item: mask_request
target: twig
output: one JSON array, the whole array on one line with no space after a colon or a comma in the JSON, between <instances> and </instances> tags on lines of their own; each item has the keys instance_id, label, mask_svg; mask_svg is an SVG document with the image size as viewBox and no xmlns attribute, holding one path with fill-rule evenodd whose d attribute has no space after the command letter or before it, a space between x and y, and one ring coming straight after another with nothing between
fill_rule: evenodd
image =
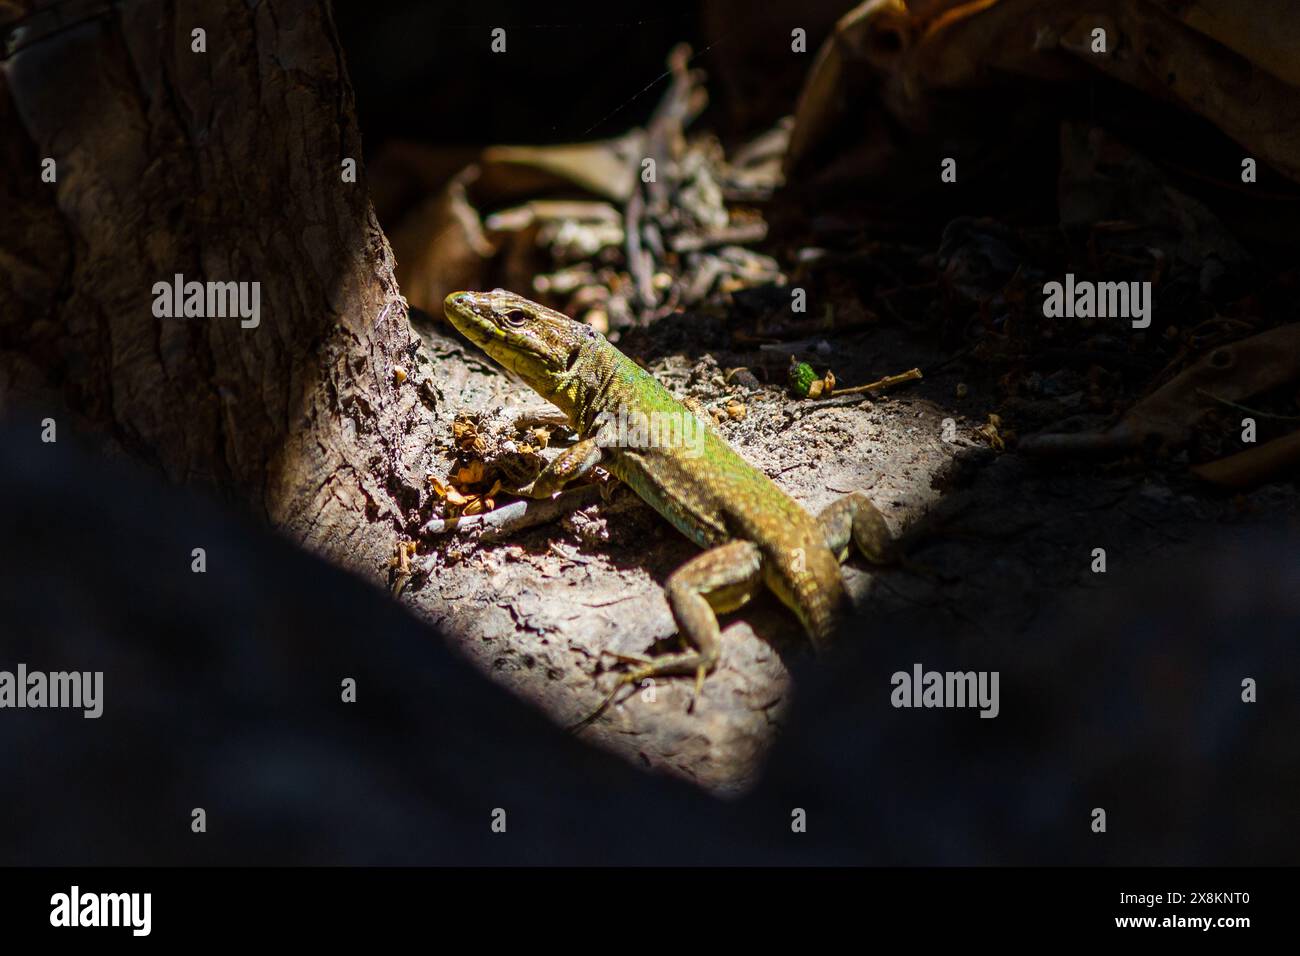
<instances>
[{"instance_id":1,"label":"twig","mask_svg":"<svg viewBox=\"0 0 1300 956\"><path fill-rule=\"evenodd\" d=\"M849 388L835 388L829 397L834 397L880 390L910 381L919 380L923 377L919 368L914 368L905 372L881 378L874 382Z\"/></svg>"},{"instance_id":2,"label":"twig","mask_svg":"<svg viewBox=\"0 0 1300 956\"><path fill-rule=\"evenodd\" d=\"M421 530L423 534L436 535L478 529L501 533L525 529L552 521L570 512L586 507L600 499L601 489L596 485L585 485L564 492L554 498L521 500L479 515L430 520Z\"/></svg>"},{"instance_id":3,"label":"twig","mask_svg":"<svg viewBox=\"0 0 1300 956\"><path fill-rule=\"evenodd\" d=\"M669 244L674 252L683 253L698 251L715 246L732 245L742 245L759 242L766 238L768 230L766 222L759 220L726 226L721 228L698 233L676 235Z\"/></svg>"},{"instance_id":4,"label":"twig","mask_svg":"<svg viewBox=\"0 0 1300 956\"><path fill-rule=\"evenodd\" d=\"M1221 397L1203 388L1198 388L1194 390L1197 395L1214 401L1257 418L1264 418L1282 421L1300 421L1300 416L1291 416L1254 409L1239 403Z\"/></svg>"},{"instance_id":5,"label":"twig","mask_svg":"<svg viewBox=\"0 0 1300 956\"><path fill-rule=\"evenodd\" d=\"M625 251L628 269L634 280L640 306L644 309L651 309L658 303L653 286L653 263L651 254L642 246L641 235L642 218L645 213L645 200L639 188L634 191L625 208Z\"/></svg>"}]
</instances>

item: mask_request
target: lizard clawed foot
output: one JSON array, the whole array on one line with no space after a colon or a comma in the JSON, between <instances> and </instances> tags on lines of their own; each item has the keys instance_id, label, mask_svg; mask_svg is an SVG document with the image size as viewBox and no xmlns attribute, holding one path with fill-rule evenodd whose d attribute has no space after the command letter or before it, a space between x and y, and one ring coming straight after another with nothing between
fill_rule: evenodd
<instances>
[{"instance_id":1,"label":"lizard clawed foot","mask_svg":"<svg viewBox=\"0 0 1300 956\"><path fill-rule=\"evenodd\" d=\"M547 483L539 483L537 478L512 492L522 498L537 500L545 500L553 497L558 488L549 487Z\"/></svg>"},{"instance_id":2,"label":"lizard clawed foot","mask_svg":"<svg viewBox=\"0 0 1300 956\"><path fill-rule=\"evenodd\" d=\"M701 697L704 680L707 675L709 668L702 662L698 667L696 673L696 679L691 701L687 712L694 712L697 700Z\"/></svg>"},{"instance_id":3,"label":"lizard clawed foot","mask_svg":"<svg viewBox=\"0 0 1300 956\"><path fill-rule=\"evenodd\" d=\"M615 685L602 702L592 713L567 729L572 733L578 733L599 718L609 707L624 686L640 684L643 680L661 676L694 674L696 679L692 696L687 712L692 713L701 694L704 680L716 662L695 651L664 655L653 659L646 659L605 650L605 653L628 662L642 665L620 676Z\"/></svg>"},{"instance_id":4,"label":"lizard clawed foot","mask_svg":"<svg viewBox=\"0 0 1300 956\"><path fill-rule=\"evenodd\" d=\"M634 682L632 674L623 674L599 706L585 717L567 728L568 732L574 734L579 733L599 718L609 707L613 702L616 696L623 687Z\"/></svg>"}]
</instances>

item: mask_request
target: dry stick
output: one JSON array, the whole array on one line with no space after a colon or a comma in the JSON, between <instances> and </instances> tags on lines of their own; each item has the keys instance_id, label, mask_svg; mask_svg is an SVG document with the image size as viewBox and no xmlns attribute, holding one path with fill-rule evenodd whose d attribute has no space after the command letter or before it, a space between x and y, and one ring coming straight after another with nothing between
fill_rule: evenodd
<instances>
[{"instance_id":1,"label":"dry stick","mask_svg":"<svg viewBox=\"0 0 1300 956\"><path fill-rule=\"evenodd\" d=\"M627 266L634 280L639 302L643 309L653 308L657 303L653 285L653 264L651 254L642 246L641 237L642 218L645 213L645 201L639 185L634 190L625 208L625 237Z\"/></svg>"},{"instance_id":2,"label":"dry stick","mask_svg":"<svg viewBox=\"0 0 1300 956\"><path fill-rule=\"evenodd\" d=\"M669 53L668 64L673 79L646 127L646 153L655 163L656 175L645 183L637 183L624 211L625 247L628 270L632 277L643 312L654 312L661 302L653 284L653 278L659 264L656 260L656 246L661 252L663 243L656 234L646 241L641 231L651 224L651 217L663 215L669 204L670 192L667 176L676 144L682 140L684 128L703 110L698 74L690 70L691 51L688 45L680 44Z\"/></svg>"},{"instance_id":3,"label":"dry stick","mask_svg":"<svg viewBox=\"0 0 1300 956\"><path fill-rule=\"evenodd\" d=\"M828 397L836 397L844 395L854 394L883 389L910 381L918 380L923 377L919 368L914 368L905 372L885 377L868 384L843 389L835 388Z\"/></svg>"},{"instance_id":4,"label":"dry stick","mask_svg":"<svg viewBox=\"0 0 1300 956\"><path fill-rule=\"evenodd\" d=\"M669 201L669 184L662 175L673 158L674 146L682 140L684 131L703 109L699 74L690 70L691 48L686 44L679 44L669 52L668 65L672 80L662 99L657 105L647 125L647 156L654 159L658 175L645 185L650 208L654 213L661 213Z\"/></svg>"},{"instance_id":5,"label":"dry stick","mask_svg":"<svg viewBox=\"0 0 1300 956\"><path fill-rule=\"evenodd\" d=\"M700 251L710 247L726 245L744 245L761 241L766 238L768 229L766 222L754 221L730 225L716 229L698 233L677 235L671 241L670 246L674 252L681 253Z\"/></svg>"},{"instance_id":6,"label":"dry stick","mask_svg":"<svg viewBox=\"0 0 1300 956\"><path fill-rule=\"evenodd\" d=\"M565 514L592 504L600 499L601 489L596 485L585 485L566 491L554 498L521 500L479 515L430 520L421 530L423 534L436 535L482 528L485 532L503 533L532 527L552 521Z\"/></svg>"},{"instance_id":7,"label":"dry stick","mask_svg":"<svg viewBox=\"0 0 1300 956\"><path fill-rule=\"evenodd\" d=\"M1233 409L1254 417L1260 417L1283 421L1300 421L1300 416L1288 416L1252 408L1239 403L1222 398L1203 388L1197 388L1195 391L1197 395L1220 403Z\"/></svg>"}]
</instances>

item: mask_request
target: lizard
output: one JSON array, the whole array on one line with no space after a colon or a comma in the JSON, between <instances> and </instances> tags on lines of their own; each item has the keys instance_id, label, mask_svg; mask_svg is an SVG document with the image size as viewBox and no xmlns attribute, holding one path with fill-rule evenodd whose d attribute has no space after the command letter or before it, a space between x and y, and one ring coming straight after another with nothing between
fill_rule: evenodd
<instances>
[{"instance_id":1,"label":"lizard","mask_svg":"<svg viewBox=\"0 0 1300 956\"><path fill-rule=\"evenodd\" d=\"M665 582L665 597L688 650L655 656L622 675L602 707L578 726L585 726L606 708L620 687L660 675L695 675L695 698L721 657L721 633L717 615L738 610L766 586L796 614L816 651L828 646L847 601L839 568L853 543L868 561L881 565L891 560L894 542L883 517L866 495L856 491L834 502L814 518L764 473L749 463L691 408L592 327L514 293L499 288L488 292L457 291L444 298L447 319L468 339L564 413L578 440L553 460L521 494L546 499L600 464L704 551L674 571ZM674 428L615 429L621 421L674 423Z\"/></svg>"}]
</instances>

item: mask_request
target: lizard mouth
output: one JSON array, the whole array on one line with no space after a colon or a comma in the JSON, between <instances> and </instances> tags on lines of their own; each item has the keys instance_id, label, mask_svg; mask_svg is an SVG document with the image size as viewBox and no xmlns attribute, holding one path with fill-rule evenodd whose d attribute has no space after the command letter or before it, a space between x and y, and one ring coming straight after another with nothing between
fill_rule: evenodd
<instances>
[{"instance_id":1,"label":"lizard mouth","mask_svg":"<svg viewBox=\"0 0 1300 956\"><path fill-rule=\"evenodd\" d=\"M492 337L488 329L488 319L481 314L471 293L461 291L449 294L444 300L444 312L448 320L464 335L482 348Z\"/></svg>"}]
</instances>

